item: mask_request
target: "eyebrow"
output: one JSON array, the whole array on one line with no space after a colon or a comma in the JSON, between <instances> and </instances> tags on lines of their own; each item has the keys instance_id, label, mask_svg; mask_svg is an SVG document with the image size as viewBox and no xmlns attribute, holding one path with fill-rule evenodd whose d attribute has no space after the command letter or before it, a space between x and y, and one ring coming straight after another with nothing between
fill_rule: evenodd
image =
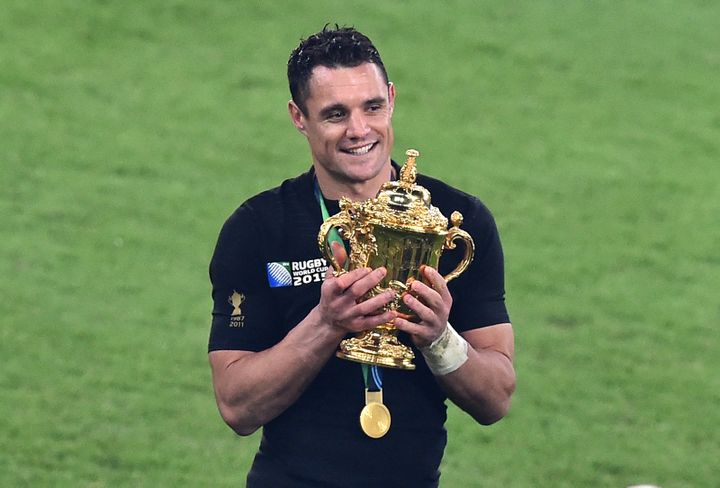
<instances>
[{"instance_id":1,"label":"eyebrow","mask_svg":"<svg viewBox=\"0 0 720 488\"><path fill-rule=\"evenodd\" d=\"M385 105L387 102L386 98L382 97L376 97L370 99L365 102L365 105L372 105L376 104Z\"/></svg>"}]
</instances>

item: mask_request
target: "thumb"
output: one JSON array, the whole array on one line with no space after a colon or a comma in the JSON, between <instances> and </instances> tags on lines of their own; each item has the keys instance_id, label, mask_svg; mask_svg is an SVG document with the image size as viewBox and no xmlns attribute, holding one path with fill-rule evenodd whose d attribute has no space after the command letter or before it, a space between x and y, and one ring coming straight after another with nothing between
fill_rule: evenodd
<instances>
[{"instance_id":1,"label":"thumb","mask_svg":"<svg viewBox=\"0 0 720 488\"><path fill-rule=\"evenodd\" d=\"M330 242L332 252L334 257L341 268L344 268L348 258L346 249L342 243L337 241Z\"/></svg>"}]
</instances>

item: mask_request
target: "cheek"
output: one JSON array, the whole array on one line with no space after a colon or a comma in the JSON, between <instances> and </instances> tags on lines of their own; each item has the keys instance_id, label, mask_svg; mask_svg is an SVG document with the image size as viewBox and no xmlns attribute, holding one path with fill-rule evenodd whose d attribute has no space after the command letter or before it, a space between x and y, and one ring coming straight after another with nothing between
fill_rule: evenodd
<instances>
[{"instance_id":1,"label":"cheek","mask_svg":"<svg viewBox=\"0 0 720 488\"><path fill-rule=\"evenodd\" d=\"M332 147L336 145L342 138L344 133L342 129L334 127L326 128L318 132L316 136L316 140L318 144L327 147Z\"/></svg>"},{"instance_id":2,"label":"cheek","mask_svg":"<svg viewBox=\"0 0 720 488\"><path fill-rule=\"evenodd\" d=\"M308 138L310 142L314 147L318 147L326 145L327 136L323 131L315 129L308 133Z\"/></svg>"},{"instance_id":3,"label":"cheek","mask_svg":"<svg viewBox=\"0 0 720 488\"><path fill-rule=\"evenodd\" d=\"M377 120L372 126L378 133L386 134L391 132L391 120L389 116L381 120Z\"/></svg>"}]
</instances>

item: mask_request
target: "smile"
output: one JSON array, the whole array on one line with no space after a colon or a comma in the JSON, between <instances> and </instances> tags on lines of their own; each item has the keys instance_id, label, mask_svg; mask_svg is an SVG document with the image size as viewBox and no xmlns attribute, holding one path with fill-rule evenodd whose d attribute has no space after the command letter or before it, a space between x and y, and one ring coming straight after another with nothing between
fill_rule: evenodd
<instances>
[{"instance_id":1,"label":"smile","mask_svg":"<svg viewBox=\"0 0 720 488\"><path fill-rule=\"evenodd\" d=\"M343 152L354 155L363 155L368 153L377 143L372 143L356 148L352 148L342 149Z\"/></svg>"}]
</instances>

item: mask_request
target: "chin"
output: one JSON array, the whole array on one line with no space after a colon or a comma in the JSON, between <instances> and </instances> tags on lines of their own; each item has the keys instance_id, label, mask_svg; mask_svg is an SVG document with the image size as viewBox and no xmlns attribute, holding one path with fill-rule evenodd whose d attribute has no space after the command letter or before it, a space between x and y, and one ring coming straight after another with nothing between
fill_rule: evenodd
<instances>
[{"instance_id":1,"label":"chin","mask_svg":"<svg viewBox=\"0 0 720 488\"><path fill-rule=\"evenodd\" d=\"M384 168L384 163L373 162L369 162L364 164L361 168L357 168L357 171L350 171L348 176L358 182L363 182L371 180L377 177Z\"/></svg>"}]
</instances>

